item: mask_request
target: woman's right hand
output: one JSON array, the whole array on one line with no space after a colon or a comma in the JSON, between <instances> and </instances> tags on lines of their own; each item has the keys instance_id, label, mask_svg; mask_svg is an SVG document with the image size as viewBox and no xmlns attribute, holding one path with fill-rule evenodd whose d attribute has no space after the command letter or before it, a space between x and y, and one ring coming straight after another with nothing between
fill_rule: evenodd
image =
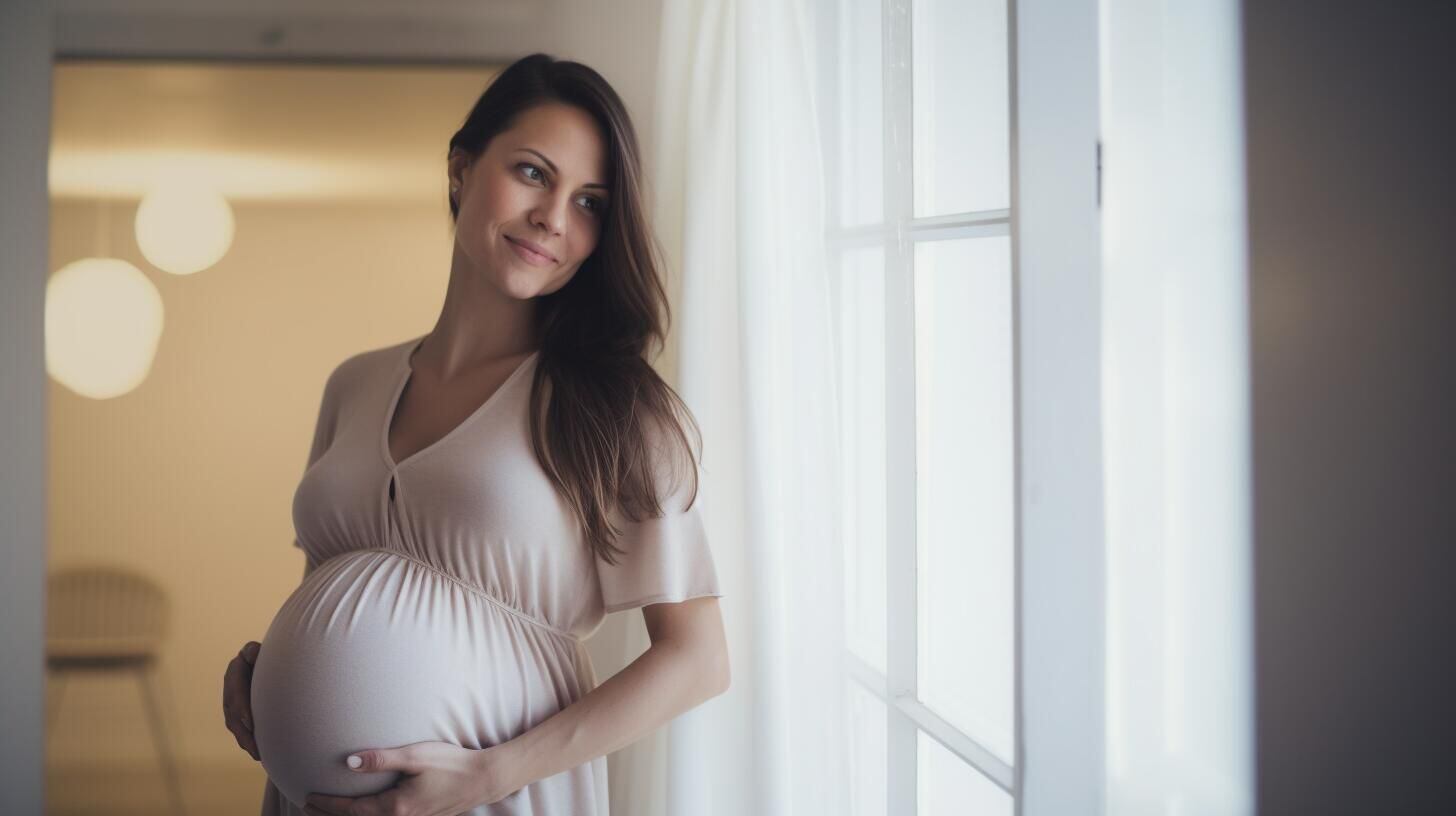
<instances>
[{"instance_id":1,"label":"woman's right hand","mask_svg":"<svg viewBox=\"0 0 1456 816\"><path fill-rule=\"evenodd\" d=\"M253 668L261 644L254 641L247 642L229 664L225 673L223 687L223 704L226 726L234 735L238 743L255 761L260 759L253 735L253 724L251 708L251 683Z\"/></svg>"}]
</instances>

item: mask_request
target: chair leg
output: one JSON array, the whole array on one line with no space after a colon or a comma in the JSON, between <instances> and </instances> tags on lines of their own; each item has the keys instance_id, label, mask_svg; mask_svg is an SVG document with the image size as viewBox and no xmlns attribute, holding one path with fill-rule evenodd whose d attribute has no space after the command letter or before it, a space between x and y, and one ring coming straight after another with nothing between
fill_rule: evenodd
<instances>
[{"instance_id":1,"label":"chair leg","mask_svg":"<svg viewBox=\"0 0 1456 816\"><path fill-rule=\"evenodd\" d=\"M185 816L185 809L171 746L161 712L160 702L156 687L155 667L143 667L138 670L138 677L156 745L159 753L162 769L172 803L173 813L177 816Z\"/></svg>"},{"instance_id":2,"label":"chair leg","mask_svg":"<svg viewBox=\"0 0 1456 816\"><path fill-rule=\"evenodd\" d=\"M50 734L51 728L59 711L63 693L66 687L67 673L59 671L46 671L46 677L53 682L46 697L46 734Z\"/></svg>"}]
</instances>

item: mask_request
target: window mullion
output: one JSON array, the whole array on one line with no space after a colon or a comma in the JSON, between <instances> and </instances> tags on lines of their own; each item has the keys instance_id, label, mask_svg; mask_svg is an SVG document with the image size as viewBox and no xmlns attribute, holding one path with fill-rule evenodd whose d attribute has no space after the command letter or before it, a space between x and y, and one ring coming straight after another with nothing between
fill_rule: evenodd
<instances>
[{"instance_id":1,"label":"window mullion","mask_svg":"<svg viewBox=\"0 0 1456 816\"><path fill-rule=\"evenodd\" d=\"M883 0L882 13L884 192L885 223L891 227L885 246L885 351L887 507L887 687L891 699L916 699L918 684L916 437L913 248L904 225L913 219L912 91L911 60L912 37L910 0ZM887 814L913 816L917 813L918 738L916 725L896 704L887 705Z\"/></svg>"},{"instance_id":2,"label":"window mullion","mask_svg":"<svg viewBox=\"0 0 1456 816\"><path fill-rule=\"evenodd\" d=\"M1013 768L993 752L948 723L933 711L918 701L901 698L894 704L921 730L1008 794L1015 796L1015 773Z\"/></svg>"}]
</instances>

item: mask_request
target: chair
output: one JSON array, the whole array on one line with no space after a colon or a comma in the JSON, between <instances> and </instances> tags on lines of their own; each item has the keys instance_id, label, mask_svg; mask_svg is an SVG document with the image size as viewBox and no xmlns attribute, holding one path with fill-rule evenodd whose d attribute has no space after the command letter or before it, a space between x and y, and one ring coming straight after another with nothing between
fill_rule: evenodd
<instances>
[{"instance_id":1,"label":"chair","mask_svg":"<svg viewBox=\"0 0 1456 816\"><path fill-rule=\"evenodd\" d=\"M72 567L52 572L47 582L46 652L48 673L55 682L53 695L47 700L46 725L48 732L59 709L65 680L71 672L129 672L137 679L174 814L185 814L172 748L162 717L157 682L157 660L168 623L170 606L164 591L154 580L123 568L99 565Z\"/></svg>"}]
</instances>

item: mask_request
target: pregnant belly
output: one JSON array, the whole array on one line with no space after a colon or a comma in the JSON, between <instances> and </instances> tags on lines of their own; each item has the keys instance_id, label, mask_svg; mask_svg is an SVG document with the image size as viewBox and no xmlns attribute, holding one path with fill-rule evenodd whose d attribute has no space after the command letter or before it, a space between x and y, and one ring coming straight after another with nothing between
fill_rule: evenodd
<instances>
[{"instance_id":1,"label":"pregnant belly","mask_svg":"<svg viewBox=\"0 0 1456 816\"><path fill-rule=\"evenodd\" d=\"M360 773L348 770L344 760L351 752L438 740L477 750L510 739L568 703L577 694L559 678L572 675L574 655L560 636L520 619L433 570L398 554L363 550L329 559L307 578L280 609L266 632L253 670L251 699L256 743L265 772L284 796L301 808L308 793L353 797L379 793L398 782L398 772Z\"/></svg>"}]
</instances>

